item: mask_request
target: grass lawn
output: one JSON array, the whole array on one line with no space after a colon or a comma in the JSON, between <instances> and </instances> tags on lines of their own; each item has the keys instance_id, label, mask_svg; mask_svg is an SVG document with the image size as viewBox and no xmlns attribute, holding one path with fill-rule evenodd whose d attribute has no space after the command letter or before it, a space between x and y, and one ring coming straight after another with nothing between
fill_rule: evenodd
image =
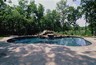
<instances>
[{"instance_id":1,"label":"grass lawn","mask_svg":"<svg viewBox=\"0 0 96 65\"><path fill-rule=\"evenodd\" d=\"M0 37L1 40L3 37Z\"/></svg>"}]
</instances>

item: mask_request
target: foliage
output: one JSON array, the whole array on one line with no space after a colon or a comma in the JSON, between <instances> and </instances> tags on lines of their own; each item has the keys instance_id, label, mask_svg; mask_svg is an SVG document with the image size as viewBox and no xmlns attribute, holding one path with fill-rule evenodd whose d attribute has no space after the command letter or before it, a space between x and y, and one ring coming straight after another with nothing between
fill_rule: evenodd
<instances>
[{"instance_id":1,"label":"foliage","mask_svg":"<svg viewBox=\"0 0 96 65\"><path fill-rule=\"evenodd\" d=\"M89 25L91 32L92 35L96 35L96 0L81 0L82 10L82 11L85 16L86 22L90 23L89 24Z\"/></svg>"},{"instance_id":2,"label":"foliage","mask_svg":"<svg viewBox=\"0 0 96 65\"><path fill-rule=\"evenodd\" d=\"M96 5L95 0L91 0L85 1L87 0L81 0L81 6L79 6L76 8L67 5L67 0L61 0L61 1L57 3L57 7L56 9L51 11L51 10L48 9L46 13L43 12L45 12L44 8L42 4L39 4L38 7L35 3L35 1L31 1L29 4L27 0L19 0L19 4L14 6L11 6L5 3L6 0L0 0L0 34L1 36L6 35L26 35L35 34L42 31L46 29L55 31L56 32L61 32L62 34L75 35L73 34L80 35L78 34L83 35L91 35L90 31L91 29L93 35L94 30L96 34L96 15L95 17L96 11ZM84 28L83 27L83 31L82 29L79 25L78 26L76 22L80 17L81 19L82 15L85 15L85 18L86 20L89 24L90 25ZM10 0L10 4L11 2L11 0ZM85 29L85 28L86 28L86 32Z\"/></svg>"}]
</instances>

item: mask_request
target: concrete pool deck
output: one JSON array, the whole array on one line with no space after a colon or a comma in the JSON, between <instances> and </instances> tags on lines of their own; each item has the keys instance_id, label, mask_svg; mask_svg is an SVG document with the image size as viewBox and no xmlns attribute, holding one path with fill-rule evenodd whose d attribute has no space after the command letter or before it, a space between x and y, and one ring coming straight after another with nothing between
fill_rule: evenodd
<instances>
[{"instance_id":1,"label":"concrete pool deck","mask_svg":"<svg viewBox=\"0 0 96 65\"><path fill-rule=\"evenodd\" d=\"M86 37L84 38L92 43L93 44L86 46L79 46L81 47L75 46L76 47L70 46L55 45L45 44L17 44L3 43L1 44L0 42L1 47L0 45L0 49L1 49L5 50L2 52L3 54L6 53L5 55L1 56L0 57L0 65L96 65L96 38ZM6 37L2 39L1 40L1 41L5 41L6 43L6 40L10 39L8 38L13 38L11 37Z\"/></svg>"}]
</instances>

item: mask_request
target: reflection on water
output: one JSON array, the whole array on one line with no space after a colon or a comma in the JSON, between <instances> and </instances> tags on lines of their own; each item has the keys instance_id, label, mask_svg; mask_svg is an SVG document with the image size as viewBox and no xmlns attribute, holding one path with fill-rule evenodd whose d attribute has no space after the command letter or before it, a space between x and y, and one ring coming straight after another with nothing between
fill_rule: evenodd
<instances>
[{"instance_id":1,"label":"reflection on water","mask_svg":"<svg viewBox=\"0 0 96 65\"><path fill-rule=\"evenodd\" d=\"M68 46L85 46L91 44L91 43L82 38L69 37L65 37L63 38L57 38L53 39L43 38L30 38L18 39L20 40L17 39L13 42L17 43L21 43L28 44L34 43L32 44L41 43L54 44L56 44Z\"/></svg>"}]
</instances>

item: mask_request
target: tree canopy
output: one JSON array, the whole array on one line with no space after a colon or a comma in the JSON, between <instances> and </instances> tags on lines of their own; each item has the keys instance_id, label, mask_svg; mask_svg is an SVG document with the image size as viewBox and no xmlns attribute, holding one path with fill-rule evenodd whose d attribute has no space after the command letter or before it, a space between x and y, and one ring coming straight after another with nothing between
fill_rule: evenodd
<instances>
[{"instance_id":1,"label":"tree canopy","mask_svg":"<svg viewBox=\"0 0 96 65\"><path fill-rule=\"evenodd\" d=\"M92 32L92 34L96 34L96 1L94 0L81 0L81 5L76 8L75 8L71 6L67 5L67 0L61 0L61 1L57 3L57 6L55 10L50 10L49 8L45 14L45 9L43 5L41 4L37 5L34 0L29 3L28 2L27 0L19 0L19 1L18 5L12 6L9 5L4 2L7 0L0 0L0 35L26 35L35 34L40 32L46 29L55 31L56 32L60 32L60 31L64 32L72 30L74 31L80 29L77 27L80 27L76 22L78 19L82 17L82 15L85 16L86 22L90 23L89 24L89 27ZM10 1L9 3L11 3L11 0Z\"/></svg>"}]
</instances>

